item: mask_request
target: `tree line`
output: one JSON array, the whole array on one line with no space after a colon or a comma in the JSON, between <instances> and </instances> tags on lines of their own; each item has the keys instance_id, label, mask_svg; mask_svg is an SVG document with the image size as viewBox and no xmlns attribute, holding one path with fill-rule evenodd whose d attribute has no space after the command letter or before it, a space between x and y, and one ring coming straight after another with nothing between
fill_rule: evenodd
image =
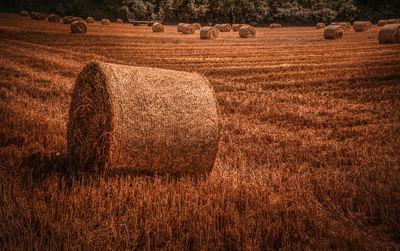
<instances>
[{"instance_id":1,"label":"tree line","mask_svg":"<svg viewBox=\"0 0 400 251\"><path fill-rule=\"evenodd\" d=\"M400 0L280 0L160 0L5 0L0 4L1 12L17 12L21 10L40 11L62 15L71 15L84 17L91 16L97 19L106 18L114 19L119 18L127 19L127 13L132 13L136 20L157 20L167 24L171 24L179 22L199 22L203 24L225 23L248 23L254 25L262 25L276 22L285 25L313 25L317 22L368 20L375 22L380 19L400 18Z\"/></svg>"}]
</instances>

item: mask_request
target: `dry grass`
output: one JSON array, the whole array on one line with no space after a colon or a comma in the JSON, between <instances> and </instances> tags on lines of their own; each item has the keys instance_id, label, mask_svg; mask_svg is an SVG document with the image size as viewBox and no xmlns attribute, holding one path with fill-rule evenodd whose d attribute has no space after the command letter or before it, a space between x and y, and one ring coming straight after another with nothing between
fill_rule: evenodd
<instances>
[{"instance_id":1,"label":"dry grass","mask_svg":"<svg viewBox=\"0 0 400 251\"><path fill-rule=\"evenodd\" d=\"M0 14L0 69L0 249L37 249L44 250L67 249L215 249L219 250L327 249L395 250L400 248L400 113L400 44L378 44L377 37L379 29L374 26L370 32L349 32L339 41L324 40L322 32L314 27L277 29L257 28L257 39L239 39L237 33L221 33L217 40L202 40L197 36L183 36L176 32L176 26L165 26L165 33L153 33L149 27L137 27L127 24L104 26L99 22L92 24L85 36L71 33L66 25L30 20L18 15ZM138 176L128 170L110 170L99 176L67 176L58 170L65 166L66 128L70 98L75 78L86 63L93 60L137 66L156 67L205 74L216 92L221 120L221 139L215 167L206 181L178 178Z\"/></svg>"}]
</instances>

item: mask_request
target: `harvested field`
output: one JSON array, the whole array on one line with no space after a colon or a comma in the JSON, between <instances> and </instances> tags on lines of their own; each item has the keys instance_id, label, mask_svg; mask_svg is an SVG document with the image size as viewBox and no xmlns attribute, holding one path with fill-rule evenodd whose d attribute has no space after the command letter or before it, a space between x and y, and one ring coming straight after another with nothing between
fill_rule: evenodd
<instances>
[{"instance_id":1,"label":"harvested field","mask_svg":"<svg viewBox=\"0 0 400 251\"><path fill-rule=\"evenodd\" d=\"M176 26L165 26L164 33L153 33L151 27L126 24L105 26L98 22L91 24L86 34L71 33L69 26L60 23L40 22L12 14L1 13L0 18L0 97L0 249L12 250L107 249L265 250L276 249L323 249L388 250L400 249L400 44L379 44L377 38L380 27L374 27L368 32L347 31L341 40L324 40L323 31L312 27L276 29L256 28L257 38L240 40L238 32L220 33L217 40L202 40L198 34L184 36L176 31ZM221 129L219 149L214 167L207 180L196 180L190 177L147 176L127 168L108 168L102 175L76 177L65 174L67 141L66 129L71 95L75 80L86 64L92 61L97 61L135 66L160 68L198 73L207 77L216 94Z\"/></svg>"}]
</instances>

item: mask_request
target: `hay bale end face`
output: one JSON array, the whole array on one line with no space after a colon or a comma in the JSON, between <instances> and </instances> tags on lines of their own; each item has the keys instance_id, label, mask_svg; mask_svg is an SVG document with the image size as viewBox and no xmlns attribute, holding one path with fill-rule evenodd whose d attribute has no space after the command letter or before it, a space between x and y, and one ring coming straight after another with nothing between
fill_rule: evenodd
<instances>
[{"instance_id":1,"label":"hay bale end face","mask_svg":"<svg viewBox=\"0 0 400 251\"><path fill-rule=\"evenodd\" d=\"M117 19L116 22L121 24L124 23L122 19Z\"/></svg>"},{"instance_id":2,"label":"hay bale end face","mask_svg":"<svg viewBox=\"0 0 400 251\"><path fill-rule=\"evenodd\" d=\"M81 21L75 21L70 24L70 28L72 33L86 33L87 31L87 27L85 23Z\"/></svg>"},{"instance_id":3,"label":"hay bale end face","mask_svg":"<svg viewBox=\"0 0 400 251\"><path fill-rule=\"evenodd\" d=\"M186 24L184 23L179 23L177 26L177 30L178 32L182 32L183 26L184 25Z\"/></svg>"},{"instance_id":4,"label":"hay bale end face","mask_svg":"<svg viewBox=\"0 0 400 251\"><path fill-rule=\"evenodd\" d=\"M155 32L164 32L164 25L161 24L156 22L156 24L155 22L152 26L152 31Z\"/></svg>"},{"instance_id":5,"label":"hay bale end face","mask_svg":"<svg viewBox=\"0 0 400 251\"><path fill-rule=\"evenodd\" d=\"M190 24L184 24L182 27L182 33L185 34L194 34L196 29L195 29L194 25Z\"/></svg>"},{"instance_id":6,"label":"hay bale end face","mask_svg":"<svg viewBox=\"0 0 400 251\"><path fill-rule=\"evenodd\" d=\"M71 24L73 21L74 16L66 16L64 17L63 18L63 23L66 24Z\"/></svg>"},{"instance_id":7,"label":"hay bale end face","mask_svg":"<svg viewBox=\"0 0 400 251\"><path fill-rule=\"evenodd\" d=\"M379 31L378 36L378 41L383 44L386 43L400 43L400 24L387 24Z\"/></svg>"},{"instance_id":8,"label":"hay bale end face","mask_svg":"<svg viewBox=\"0 0 400 251\"><path fill-rule=\"evenodd\" d=\"M92 17L88 17L86 20L87 23L95 23L95 19Z\"/></svg>"},{"instance_id":9,"label":"hay bale end face","mask_svg":"<svg viewBox=\"0 0 400 251\"><path fill-rule=\"evenodd\" d=\"M29 12L24 10L21 10L20 13L21 16L28 17L29 16Z\"/></svg>"},{"instance_id":10,"label":"hay bale end face","mask_svg":"<svg viewBox=\"0 0 400 251\"><path fill-rule=\"evenodd\" d=\"M271 23L270 28L282 28L281 24L272 24Z\"/></svg>"},{"instance_id":11,"label":"hay bale end face","mask_svg":"<svg viewBox=\"0 0 400 251\"><path fill-rule=\"evenodd\" d=\"M214 39L218 38L219 34L219 32L217 28L210 26L204 26L206 27L202 27L202 29L200 31L200 38L203 39Z\"/></svg>"},{"instance_id":12,"label":"hay bale end face","mask_svg":"<svg viewBox=\"0 0 400 251\"><path fill-rule=\"evenodd\" d=\"M54 22L58 23L60 21L60 17L58 15L54 14L50 14L48 17L48 21L50 22Z\"/></svg>"},{"instance_id":13,"label":"hay bale end face","mask_svg":"<svg viewBox=\"0 0 400 251\"><path fill-rule=\"evenodd\" d=\"M369 21L355 21L353 24L353 26L354 30L358 32L362 32L370 30L372 27L372 23Z\"/></svg>"},{"instance_id":14,"label":"hay bale end face","mask_svg":"<svg viewBox=\"0 0 400 251\"><path fill-rule=\"evenodd\" d=\"M377 24L379 26L383 26L387 24L387 20L379 20Z\"/></svg>"},{"instance_id":15,"label":"hay bale end face","mask_svg":"<svg viewBox=\"0 0 400 251\"><path fill-rule=\"evenodd\" d=\"M69 158L79 170L100 171L109 166L119 168L129 168L136 171L144 171L154 173L165 173L185 175L202 175L207 174L212 170L217 153L219 136L219 123L216 100L207 80L199 75L190 73L161 69L146 68L95 62L87 64L77 78L71 99L67 132L67 141Z\"/></svg>"},{"instance_id":16,"label":"hay bale end face","mask_svg":"<svg viewBox=\"0 0 400 251\"><path fill-rule=\"evenodd\" d=\"M242 38L252 38L256 37L256 29L252 26L242 26L239 30L239 36Z\"/></svg>"},{"instance_id":17,"label":"hay bale end face","mask_svg":"<svg viewBox=\"0 0 400 251\"><path fill-rule=\"evenodd\" d=\"M111 23L109 19L102 19L101 21L102 25L110 25Z\"/></svg>"},{"instance_id":18,"label":"hay bale end face","mask_svg":"<svg viewBox=\"0 0 400 251\"><path fill-rule=\"evenodd\" d=\"M325 28L326 27L325 23L317 23L316 28L318 29Z\"/></svg>"},{"instance_id":19,"label":"hay bale end face","mask_svg":"<svg viewBox=\"0 0 400 251\"><path fill-rule=\"evenodd\" d=\"M196 30L201 30L201 26L202 27L200 23L193 23L193 27L194 26Z\"/></svg>"},{"instance_id":20,"label":"hay bale end face","mask_svg":"<svg viewBox=\"0 0 400 251\"><path fill-rule=\"evenodd\" d=\"M327 39L340 39L343 37L344 31L343 27L340 25L330 25L326 27L324 31L324 38Z\"/></svg>"}]
</instances>

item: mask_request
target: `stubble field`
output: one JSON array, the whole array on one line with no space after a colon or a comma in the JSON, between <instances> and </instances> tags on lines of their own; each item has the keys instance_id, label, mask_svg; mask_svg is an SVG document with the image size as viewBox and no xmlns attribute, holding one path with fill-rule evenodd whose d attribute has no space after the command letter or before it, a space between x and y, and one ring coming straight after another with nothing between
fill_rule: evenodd
<instances>
[{"instance_id":1,"label":"stubble field","mask_svg":"<svg viewBox=\"0 0 400 251\"><path fill-rule=\"evenodd\" d=\"M198 30L194 36L177 33L175 26L168 26L163 34L152 33L150 27L113 23L109 26L89 24L87 34L71 34L68 25L37 21L16 15L0 13L0 247L8 249L36 249L43 250L66 249L215 249L219 250L318 249L400 249L400 44L382 45L377 42L378 26L367 32L346 31L342 40L330 41L323 39L323 31L310 27L274 29L257 28L257 39L240 39L237 32L221 33L219 39L211 41L200 40ZM137 175L129 170L112 169L99 176L66 177L62 171L66 149L66 128L70 98L75 79L85 64L93 60L139 66L154 67L200 73L208 78L216 93L221 125L221 137L215 166L207 180L196 180L188 177L174 178Z\"/></svg>"}]
</instances>

